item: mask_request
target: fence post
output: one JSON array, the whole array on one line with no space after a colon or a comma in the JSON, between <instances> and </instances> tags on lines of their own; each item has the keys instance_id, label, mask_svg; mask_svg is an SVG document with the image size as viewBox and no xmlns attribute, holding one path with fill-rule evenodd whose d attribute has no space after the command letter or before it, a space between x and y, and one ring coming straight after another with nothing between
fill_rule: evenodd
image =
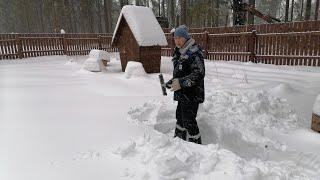
<instances>
[{"instance_id":1,"label":"fence post","mask_svg":"<svg viewBox=\"0 0 320 180\"><path fill-rule=\"evenodd\" d=\"M252 31L249 37L248 44L248 50L250 53L249 57L249 61L256 63L257 63L256 56L256 45L257 39L256 30L252 30Z\"/></svg>"},{"instance_id":2,"label":"fence post","mask_svg":"<svg viewBox=\"0 0 320 180\"><path fill-rule=\"evenodd\" d=\"M208 56L208 45L209 37L209 33L210 32L206 31L204 33L205 38L204 41L205 39L204 44L205 58L209 57Z\"/></svg>"},{"instance_id":3,"label":"fence post","mask_svg":"<svg viewBox=\"0 0 320 180\"><path fill-rule=\"evenodd\" d=\"M102 44L101 39L102 41L101 35L98 35L98 46L99 50L102 50ZM107 51L107 50L106 49L106 51Z\"/></svg>"},{"instance_id":4,"label":"fence post","mask_svg":"<svg viewBox=\"0 0 320 180\"><path fill-rule=\"evenodd\" d=\"M64 55L68 55L67 52L68 54L67 49L67 40L64 33L62 37L63 41L63 49Z\"/></svg>"},{"instance_id":5,"label":"fence post","mask_svg":"<svg viewBox=\"0 0 320 180\"><path fill-rule=\"evenodd\" d=\"M172 56L174 51L175 45L174 37L174 33L170 33L171 39L171 52L170 56Z\"/></svg>"},{"instance_id":6,"label":"fence post","mask_svg":"<svg viewBox=\"0 0 320 180\"><path fill-rule=\"evenodd\" d=\"M21 40L20 35L17 35L16 40L17 46L18 56L21 60L23 58L23 54L22 49L23 51L22 47L22 43Z\"/></svg>"}]
</instances>

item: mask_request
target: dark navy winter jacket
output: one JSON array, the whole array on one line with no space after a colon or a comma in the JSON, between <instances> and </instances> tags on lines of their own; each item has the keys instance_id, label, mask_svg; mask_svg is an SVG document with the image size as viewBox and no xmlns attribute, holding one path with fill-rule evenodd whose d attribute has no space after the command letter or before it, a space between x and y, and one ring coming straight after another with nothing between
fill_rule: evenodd
<instances>
[{"instance_id":1,"label":"dark navy winter jacket","mask_svg":"<svg viewBox=\"0 0 320 180\"><path fill-rule=\"evenodd\" d=\"M174 50L172 62L174 67L173 74L173 78L166 84L171 84L173 79L178 78L180 83L181 89L174 92L174 100L187 103L190 102L203 103L205 98L204 80L205 74L205 68L204 59L201 48L197 45L193 39L189 39L186 43L183 48L180 49L176 47Z\"/></svg>"}]
</instances>

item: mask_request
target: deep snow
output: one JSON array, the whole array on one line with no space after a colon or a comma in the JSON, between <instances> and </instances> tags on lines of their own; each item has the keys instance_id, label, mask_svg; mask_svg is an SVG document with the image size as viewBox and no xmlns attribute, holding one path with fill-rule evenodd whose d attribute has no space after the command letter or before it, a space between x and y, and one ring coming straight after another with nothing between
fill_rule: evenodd
<instances>
[{"instance_id":1,"label":"deep snow","mask_svg":"<svg viewBox=\"0 0 320 180\"><path fill-rule=\"evenodd\" d=\"M20 60L0 60L0 179L12 180L19 179L151 179L305 179L319 179L320 159L320 135L310 130L311 116L316 96L320 93L320 69L315 67L293 67L234 62L206 61L206 101L199 108L198 121L205 145L200 146L172 138L175 120L174 116L176 103L172 99L172 92L168 91L168 97L162 96L157 74L145 75L141 74L128 77L121 69L117 54L113 54L105 72L93 73L80 68L87 57L81 56L75 57L57 56L32 58ZM162 57L161 71L167 81L171 77L172 67L170 58ZM129 65L128 72L141 72L140 66Z\"/></svg>"}]
</instances>

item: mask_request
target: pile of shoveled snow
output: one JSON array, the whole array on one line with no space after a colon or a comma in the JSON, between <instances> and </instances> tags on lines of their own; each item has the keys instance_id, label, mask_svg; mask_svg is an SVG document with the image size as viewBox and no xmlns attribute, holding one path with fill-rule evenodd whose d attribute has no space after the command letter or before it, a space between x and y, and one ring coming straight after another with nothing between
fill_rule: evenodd
<instances>
[{"instance_id":1,"label":"pile of shoveled snow","mask_svg":"<svg viewBox=\"0 0 320 180\"><path fill-rule=\"evenodd\" d=\"M132 179L143 180L171 180L175 179L192 180L196 180L201 179L205 180L218 179L242 180L281 179L300 179L305 177L303 169L297 166L294 162L290 161L275 162L256 159L247 160L240 157L228 150L221 148L218 144L200 145L183 141L177 138L174 139L156 131L150 130L144 137L123 145L114 150L114 153L128 161L129 170L124 174Z\"/></svg>"},{"instance_id":2,"label":"pile of shoveled snow","mask_svg":"<svg viewBox=\"0 0 320 180\"><path fill-rule=\"evenodd\" d=\"M290 130L297 128L298 124L298 118L295 112L285 100L271 96L268 92L264 91L249 90L245 91L225 90L217 90L209 92L204 103L200 105L197 118L202 138L204 144L218 143L232 150L237 150L240 155L246 157L257 157L264 158L264 152L266 148L271 149L284 150L286 147L278 142L270 139L264 136L264 130L275 130L285 133ZM134 108L129 111L129 119L152 127L158 131L172 136L175 126L175 114L176 104L170 99L167 100L146 102L143 106Z\"/></svg>"},{"instance_id":3,"label":"pile of shoveled snow","mask_svg":"<svg viewBox=\"0 0 320 180\"><path fill-rule=\"evenodd\" d=\"M101 59L93 58L89 57L88 60L87 58L83 64L82 68L88 71L95 72L107 71L106 70L106 68L103 63Z\"/></svg>"},{"instance_id":4,"label":"pile of shoveled snow","mask_svg":"<svg viewBox=\"0 0 320 180\"><path fill-rule=\"evenodd\" d=\"M89 54L89 58L85 60L85 61L82 68L88 71L95 72L107 71L106 70L106 68L102 61L103 60L110 62L110 54L107 52L102 50L92 49Z\"/></svg>"},{"instance_id":5,"label":"pile of shoveled snow","mask_svg":"<svg viewBox=\"0 0 320 180\"><path fill-rule=\"evenodd\" d=\"M183 141L177 138L172 138L175 126L175 115L176 103L171 98L167 97L160 101L150 101L141 106L136 107L131 109L128 114L129 120L144 126L146 130L145 136L119 147L115 152L130 164L130 171L125 174L133 179L155 180L178 179L190 180L197 179L241 179L249 180L253 179L257 180L264 179L308 179L311 174L306 174L305 170L293 160L276 160L270 156L285 154L287 153L286 145L265 136L264 131L269 132L273 130L284 133L297 128L297 116L294 111L285 100L271 96L268 92L255 90L217 90L208 92L205 102L200 106L197 118L204 145L199 145Z\"/></svg>"},{"instance_id":6,"label":"pile of shoveled snow","mask_svg":"<svg viewBox=\"0 0 320 180\"><path fill-rule=\"evenodd\" d=\"M92 49L89 54L90 59L91 58L95 58L99 60L105 60L109 61L110 59L110 54L106 51L96 49Z\"/></svg>"},{"instance_id":7,"label":"pile of shoveled snow","mask_svg":"<svg viewBox=\"0 0 320 180\"><path fill-rule=\"evenodd\" d=\"M127 64L124 75L127 78L133 78L137 77L146 76L146 73L142 64L143 63L133 61L129 61Z\"/></svg>"},{"instance_id":8,"label":"pile of shoveled snow","mask_svg":"<svg viewBox=\"0 0 320 180\"><path fill-rule=\"evenodd\" d=\"M317 97L313 107L313 113L314 113L320 116L320 93Z\"/></svg>"}]
</instances>

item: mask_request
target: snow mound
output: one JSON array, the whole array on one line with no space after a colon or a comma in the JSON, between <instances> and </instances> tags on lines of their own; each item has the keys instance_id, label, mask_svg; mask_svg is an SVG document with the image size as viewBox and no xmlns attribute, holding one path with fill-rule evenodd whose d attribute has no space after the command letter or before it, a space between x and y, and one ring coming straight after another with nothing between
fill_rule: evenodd
<instances>
[{"instance_id":1,"label":"snow mound","mask_svg":"<svg viewBox=\"0 0 320 180\"><path fill-rule=\"evenodd\" d=\"M95 58L99 60L108 60L108 61L110 60L110 56L108 52L101 50L94 49L90 51L89 56L91 58Z\"/></svg>"},{"instance_id":2,"label":"snow mound","mask_svg":"<svg viewBox=\"0 0 320 180\"><path fill-rule=\"evenodd\" d=\"M129 79L129 78L133 78L138 77L146 76L146 73L142 64L143 63L133 61L129 61L127 64L125 71L125 72L124 76Z\"/></svg>"},{"instance_id":3,"label":"snow mound","mask_svg":"<svg viewBox=\"0 0 320 180\"><path fill-rule=\"evenodd\" d=\"M130 163L134 163L131 170L130 178L135 179L145 179L164 180L183 179L187 180L206 179L227 179L238 180L282 179L298 179L304 176L303 171L292 162L282 162L262 161L258 159L246 160L238 156L232 152L222 148L218 145L214 144L205 145L205 146L183 141L178 138L174 139L154 131L146 133L147 135L129 143L121 146L114 150L114 153L126 160Z\"/></svg>"},{"instance_id":4,"label":"snow mound","mask_svg":"<svg viewBox=\"0 0 320 180\"><path fill-rule=\"evenodd\" d=\"M100 60L96 58L91 58L91 57L87 59L86 59L84 63L82 68L88 71L95 72L99 72L104 71L106 70L104 65L102 61L103 60Z\"/></svg>"},{"instance_id":5,"label":"snow mound","mask_svg":"<svg viewBox=\"0 0 320 180\"><path fill-rule=\"evenodd\" d=\"M291 86L291 85L283 83L280 84L275 87L271 89L272 94L274 94L280 97L281 97L281 95L285 94L298 93L298 91Z\"/></svg>"},{"instance_id":6,"label":"snow mound","mask_svg":"<svg viewBox=\"0 0 320 180\"><path fill-rule=\"evenodd\" d=\"M286 147L275 140L272 140L264 136L264 131L275 129L284 133L298 127L298 118L295 112L285 100L271 96L267 91L256 91L252 90L246 91L218 90L209 92L204 103L200 105L197 118L198 123L204 144L219 143L233 150L237 150L242 156L251 158L257 156L263 158L266 147L281 150ZM176 105L170 101L153 101L145 103L143 106L133 108L128 112L129 120L150 126L160 132L173 136L173 132L175 127L175 113Z\"/></svg>"},{"instance_id":7,"label":"snow mound","mask_svg":"<svg viewBox=\"0 0 320 180\"><path fill-rule=\"evenodd\" d=\"M221 125L230 128L239 128L239 126L248 129L278 129L283 131L292 129L298 127L297 120L298 122L297 116L291 106L283 99L271 96L267 91L259 91L253 90L245 91L217 90L210 93L203 105L203 108L200 112L199 119L211 119L215 121L221 122L223 120Z\"/></svg>"},{"instance_id":8,"label":"snow mound","mask_svg":"<svg viewBox=\"0 0 320 180\"><path fill-rule=\"evenodd\" d=\"M313 113L314 113L320 116L320 93L317 97L313 107Z\"/></svg>"}]
</instances>

